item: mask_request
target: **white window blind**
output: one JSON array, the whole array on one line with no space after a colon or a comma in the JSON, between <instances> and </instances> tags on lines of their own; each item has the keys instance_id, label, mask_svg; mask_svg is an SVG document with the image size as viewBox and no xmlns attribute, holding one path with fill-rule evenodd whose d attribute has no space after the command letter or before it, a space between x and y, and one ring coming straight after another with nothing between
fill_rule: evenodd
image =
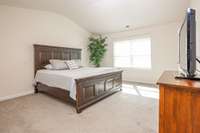
<instances>
[{"instance_id":1,"label":"white window blind","mask_svg":"<svg viewBox=\"0 0 200 133\"><path fill-rule=\"evenodd\" d=\"M151 69L151 38L149 37L145 37L147 38L140 38L129 40L123 41L119 41L114 43L114 66L117 67L129 67L145 69Z\"/></svg>"}]
</instances>

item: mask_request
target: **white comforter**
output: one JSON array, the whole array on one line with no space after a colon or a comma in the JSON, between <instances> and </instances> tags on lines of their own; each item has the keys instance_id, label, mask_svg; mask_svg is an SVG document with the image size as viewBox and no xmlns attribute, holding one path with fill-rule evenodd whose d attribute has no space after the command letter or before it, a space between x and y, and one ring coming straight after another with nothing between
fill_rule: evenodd
<instances>
[{"instance_id":1,"label":"white comforter","mask_svg":"<svg viewBox=\"0 0 200 133\"><path fill-rule=\"evenodd\" d=\"M103 74L120 71L122 70L118 68L105 67L95 68L88 67L84 67L82 68L81 68L73 70L41 70L37 71L35 78L35 83L38 82L39 82L48 86L53 87L62 88L60 89L68 90L70 93L70 97L75 100L76 100L76 88L75 79L85 78L88 77Z\"/></svg>"}]
</instances>

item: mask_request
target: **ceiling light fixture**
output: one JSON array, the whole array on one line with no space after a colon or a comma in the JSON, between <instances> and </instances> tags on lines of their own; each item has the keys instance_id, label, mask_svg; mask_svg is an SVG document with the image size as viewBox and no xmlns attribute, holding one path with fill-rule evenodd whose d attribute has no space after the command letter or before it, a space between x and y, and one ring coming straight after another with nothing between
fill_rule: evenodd
<instances>
[{"instance_id":1,"label":"ceiling light fixture","mask_svg":"<svg viewBox=\"0 0 200 133\"><path fill-rule=\"evenodd\" d=\"M130 28L130 25L126 25L125 28L128 29Z\"/></svg>"}]
</instances>

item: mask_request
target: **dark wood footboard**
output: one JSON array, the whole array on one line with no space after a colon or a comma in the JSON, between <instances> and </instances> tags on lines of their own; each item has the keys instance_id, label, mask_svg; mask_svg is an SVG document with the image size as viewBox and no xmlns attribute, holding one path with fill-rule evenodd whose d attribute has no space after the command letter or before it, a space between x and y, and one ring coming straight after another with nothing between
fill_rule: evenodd
<instances>
[{"instance_id":1,"label":"dark wood footboard","mask_svg":"<svg viewBox=\"0 0 200 133\"><path fill-rule=\"evenodd\" d=\"M95 76L76 80L76 101L70 98L69 93L69 91L64 90L60 88L58 88L47 86L41 83L37 83L37 84L35 87L35 93L42 92L57 98L65 102L66 102L70 103L76 107L77 114L78 113L79 113L85 108L103 99L112 94L121 90L122 88L122 71L118 72L117 72L100 75Z\"/></svg>"},{"instance_id":2,"label":"dark wood footboard","mask_svg":"<svg viewBox=\"0 0 200 133\"><path fill-rule=\"evenodd\" d=\"M122 86L122 71L120 71L118 72L110 73L106 74L89 77L88 78L78 79L76 81L77 88L76 105L76 109L78 113L79 113L85 108L91 105L108 96L116 92L121 90Z\"/></svg>"}]
</instances>

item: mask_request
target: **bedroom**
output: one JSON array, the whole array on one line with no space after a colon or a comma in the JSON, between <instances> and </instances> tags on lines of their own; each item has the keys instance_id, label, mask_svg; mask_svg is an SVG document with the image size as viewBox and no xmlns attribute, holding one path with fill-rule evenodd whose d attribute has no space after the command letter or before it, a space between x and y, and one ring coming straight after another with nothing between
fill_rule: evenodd
<instances>
[{"instance_id":1,"label":"bedroom","mask_svg":"<svg viewBox=\"0 0 200 133\"><path fill-rule=\"evenodd\" d=\"M197 44L199 44L199 21L200 4L198 0L152 0L147 2L144 0L89 0L83 1L79 0L75 1L65 0L54 1L42 0L0 0L0 56L1 60L0 71L1 75L0 86L0 133L7 133L12 132L27 133L31 132L38 133L64 132L67 130L71 133L86 132L84 133L94 132L101 133L118 132L133 133L131 132L152 133L158 132L159 104L159 90L156 84L162 73L167 70L177 70L178 65L178 31L183 21L186 10L189 7L196 9L197 31ZM85 107L81 106L75 101L75 107L67 102L58 99L42 93L35 93L34 80L36 69L35 65L38 63L35 59L39 54L35 54L34 47L43 45L48 52L41 57L45 63L38 62L43 68L51 58L56 58L56 52L60 58L67 60L76 59L81 59L81 66L94 67L89 58L90 52L88 51L89 37L97 37L100 35L107 38L105 44L107 44L105 54L100 66L103 67L123 67L122 76L113 74L113 69L110 75L102 76L99 84L99 76L93 79L89 79L91 83L85 97L89 96L93 96L92 100L84 102ZM128 45L120 47L120 45L129 40L135 42L143 40L145 45L138 50L143 52L140 59L137 55L129 56L127 50L131 50ZM101 86L106 93L100 94L103 100L98 99L97 95L94 88L90 88L91 85L96 86ZM111 86L112 90L118 89L114 83L118 83L122 87L114 94L107 97L107 94L115 92L104 89ZM126 59L119 58L115 53L119 53L126 56ZM127 62L131 58L139 59L135 63ZM72 57L71 49L79 50ZM199 55L199 45L197 45L197 55ZM55 87L51 93L55 94ZM56 92L62 95L66 93L60 92ZM92 104L99 100L96 104ZM88 108L84 108L91 104ZM90 76L96 76L91 74Z\"/></svg>"}]
</instances>

